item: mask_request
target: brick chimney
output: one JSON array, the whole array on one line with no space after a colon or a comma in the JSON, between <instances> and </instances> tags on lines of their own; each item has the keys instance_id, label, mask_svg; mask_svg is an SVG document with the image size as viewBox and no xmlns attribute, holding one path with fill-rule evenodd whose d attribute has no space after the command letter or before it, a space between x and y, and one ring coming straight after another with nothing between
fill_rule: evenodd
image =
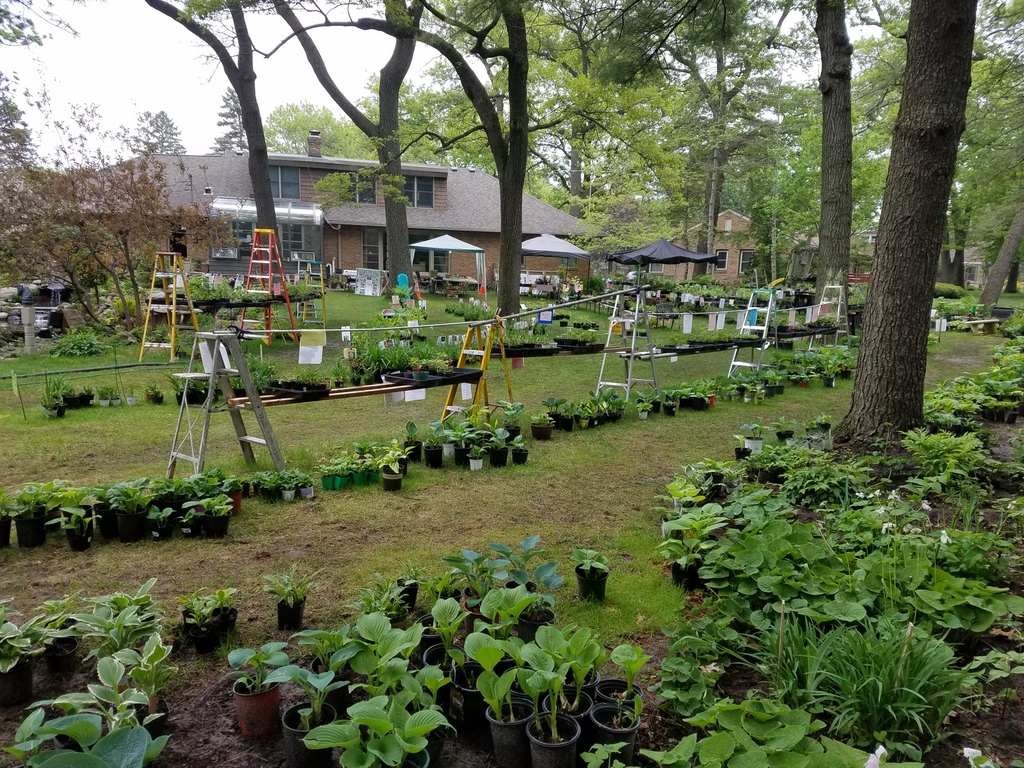
<instances>
[{"instance_id":1,"label":"brick chimney","mask_svg":"<svg viewBox=\"0 0 1024 768\"><path fill-rule=\"evenodd\" d=\"M313 157L322 157L322 140L320 130L310 130L308 134L308 156Z\"/></svg>"}]
</instances>

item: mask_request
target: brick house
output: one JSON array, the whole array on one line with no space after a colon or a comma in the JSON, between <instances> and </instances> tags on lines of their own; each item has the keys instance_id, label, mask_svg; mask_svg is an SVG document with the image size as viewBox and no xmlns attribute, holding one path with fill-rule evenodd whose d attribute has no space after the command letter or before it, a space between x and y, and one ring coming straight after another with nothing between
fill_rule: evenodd
<instances>
[{"instance_id":1,"label":"brick house","mask_svg":"<svg viewBox=\"0 0 1024 768\"><path fill-rule=\"evenodd\" d=\"M293 271L300 260L322 260L336 272L360 268L387 269L384 202L379 180L374 186L359 181L359 173L377 167L374 161L321 157L313 140L310 155L270 153L269 173L278 217L278 240L286 270ZM498 179L482 171L422 164L404 164L410 241L414 243L447 233L485 250L490 281L497 272L500 224ZM255 212L245 153L230 152L220 155L164 156L173 204L199 204L215 215L230 216L236 240L235 247L214 249L209 255L209 272L234 275L247 272ZM563 237L581 232L577 219L525 194L523 198L523 239L546 233ZM461 252L413 252L415 270L475 276L475 255ZM314 185L329 173L350 173L354 181L351 203L322 209ZM554 275L564 266L572 274L589 275L589 262L528 255L523 262L524 271Z\"/></svg>"},{"instance_id":2,"label":"brick house","mask_svg":"<svg viewBox=\"0 0 1024 768\"><path fill-rule=\"evenodd\" d=\"M721 211L718 217L714 246L716 261L706 267L718 282L730 284L743 282L748 279L751 266L756 247L756 241L748 232L751 222L750 218L732 209ZM686 263L675 265L652 265L648 273L679 281L684 281L702 273L705 266ZM697 247L701 226L695 226L690 228L678 244L694 251Z\"/></svg>"}]
</instances>

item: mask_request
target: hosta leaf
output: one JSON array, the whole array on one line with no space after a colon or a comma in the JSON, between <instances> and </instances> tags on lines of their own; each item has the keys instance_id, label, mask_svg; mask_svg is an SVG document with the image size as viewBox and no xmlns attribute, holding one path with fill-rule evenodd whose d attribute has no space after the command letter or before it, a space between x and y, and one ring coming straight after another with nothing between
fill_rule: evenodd
<instances>
[{"instance_id":1,"label":"hosta leaf","mask_svg":"<svg viewBox=\"0 0 1024 768\"><path fill-rule=\"evenodd\" d=\"M726 732L720 732L706 738L700 745L699 756L702 764L707 764L716 762L721 763L728 759L735 752L736 742L732 735Z\"/></svg>"}]
</instances>

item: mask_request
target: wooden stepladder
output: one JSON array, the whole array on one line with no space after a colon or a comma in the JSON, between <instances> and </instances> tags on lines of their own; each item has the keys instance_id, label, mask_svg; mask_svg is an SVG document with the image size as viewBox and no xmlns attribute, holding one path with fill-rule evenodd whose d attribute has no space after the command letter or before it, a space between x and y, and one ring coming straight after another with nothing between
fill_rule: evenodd
<instances>
[{"instance_id":1,"label":"wooden stepladder","mask_svg":"<svg viewBox=\"0 0 1024 768\"><path fill-rule=\"evenodd\" d=\"M174 379L184 382L181 403L167 469L167 478L173 477L178 460L191 462L194 474L203 471L211 417L214 412L226 410L229 414L246 463L252 465L255 461L252 445L266 446L277 471L284 470L286 465L259 394L251 375L237 336L233 332L196 333L188 372L173 374ZM235 396L231 380L233 376L242 380L248 402L240 405L216 404L215 393L220 392L226 403ZM262 436L249 435L241 413L247 410L252 412ZM189 384L203 381L206 386L203 402L190 403L190 394L202 390Z\"/></svg>"},{"instance_id":2,"label":"wooden stepladder","mask_svg":"<svg viewBox=\"0 0 1024 768\"><path fill-rule=\"evenodd\" d=\"M464 368L468 359L479 358L482 374L476 385L472 405L477 406L490 407L487 381L505 380L509 402L513 401L510 371L503 340L504 320L500 318L491 321L470 324L465 337L458 361L457 367ZM449 388L441 418L443 420L456 413L466 410L466 406L454 405L460 384L453 384ZM501 373L489 374L491 363L501 363ZM496 345L500 355L494 359L493 352ZM484 331L485 325L487 329L486 335Z\"/></svg>"},{"instance_id":3,"label":"wooden stepladder","mask_svg":"<svg viewBox=\"0 0 1024 768\"><path fill-rule=\"evenodd\" d=\"M272 302L264 308L263 329L268 332L261 335L265 343L270 344L274 335L269 332L273 329L274 315L274 302L283 299L287 312L287 320L293 332L297 330L286 279L274 229L255 229L245 287L246 292L254 297L264 297ZM246 310L243 309L241 320L243 329L259 332L259 321L246 320ZM298 332L292 334L293 340L298 341Z\"/></svg>"},{"instance_id":4,"label":"wooden stepladder","mask_svg":"<svg viewBox=\"0 0 1024 768\"><path fill-rule=\"evenodd\" d=\"M196 333L199 329L181 254L175 252L156 252L155 257L139 359L140 363L147 349L169 349L169 361L173 363L176 359L178 336L179 331ZM166 314L169 337L169 343L148 341L151 336L151 324L154 312L161 312ZM158 280L164 296L163 304L153 302Z\"/></svg>"}]
</instances>

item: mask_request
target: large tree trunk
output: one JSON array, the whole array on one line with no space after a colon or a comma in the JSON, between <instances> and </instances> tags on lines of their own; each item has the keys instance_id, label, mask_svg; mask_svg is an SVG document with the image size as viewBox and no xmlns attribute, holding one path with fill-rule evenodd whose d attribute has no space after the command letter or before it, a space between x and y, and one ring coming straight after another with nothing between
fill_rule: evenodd
<instances>
[{"instance_id":1,"label":"large tree trunk","mask_svg":"<svg viewBox=\"0 0 1024 768\"><path fill-rule=\"evenodd\" d=\"M826 285L846 285L849 273L852 226L852 127L850 86L853 48L847 32L844 0L817 0L817 21L815 26L821 57L821 74L819 80L822 102L821 209L819 229L819 254L815 294L820 299Z\"/></svg>"},{"instance_id":2,"label":"large tree trunk","mask_svg":"<svg viewBox=\"0 0 1024 768\"><path fill-rule=\"evenodd\" d=\"M1019 292L1018 288L1020 264L1020 259L1019 257L1012 263L1005 288L1005 293L1011 294L1015 294Z\"/></svg>"},{"instance_id":3,"label":"large tree trunk","mask_svg":"<svg viewBox=\"0 0 1024 768\"><path fill-rule=\"evenodd\" d=\"M995 305L998 301L1010 272L1011 266L1016 259L1017 253L1024 238L1024 205L1017 212L1007 232L996 260L988 270L985 286L979 303L985 305Z\"/></svg>"},{"instance_id":4,"label":"large tree trunk","mask_svg":"<svg viewBox=\"0 0 1024 768\"><path fill-rule=\"evenodd\" d=\"M399 134L399 96L404 79L411 65L417 41L412 38L400 38L395 40L395 46L392 56L382 69L379 85L378 156L385 179L385 187L397 185L397 179L402 179L401 148ZM399 189L399 195L385 193L385 208L388 268L393 284L397 279L397 274L404 273L413 281L406 202Z\"/></svg>"},{"instance_id":5,"label":"large tree trunk","mask_svg":"<svg viewBox=\"0 0 1024 768\"><path fill-rule=\"evenodd\" d=\"M891 439L923 422L923 398L931 302L945 213L955 168L958 142L964 129L966 96L969 89L977 0L912 0L907 33L907 58L903 96L895 126L875 258L865 306L864 326L851 407L838 435L859 447L866 447L879 438Z\"/></svg>"}]
</instances>

